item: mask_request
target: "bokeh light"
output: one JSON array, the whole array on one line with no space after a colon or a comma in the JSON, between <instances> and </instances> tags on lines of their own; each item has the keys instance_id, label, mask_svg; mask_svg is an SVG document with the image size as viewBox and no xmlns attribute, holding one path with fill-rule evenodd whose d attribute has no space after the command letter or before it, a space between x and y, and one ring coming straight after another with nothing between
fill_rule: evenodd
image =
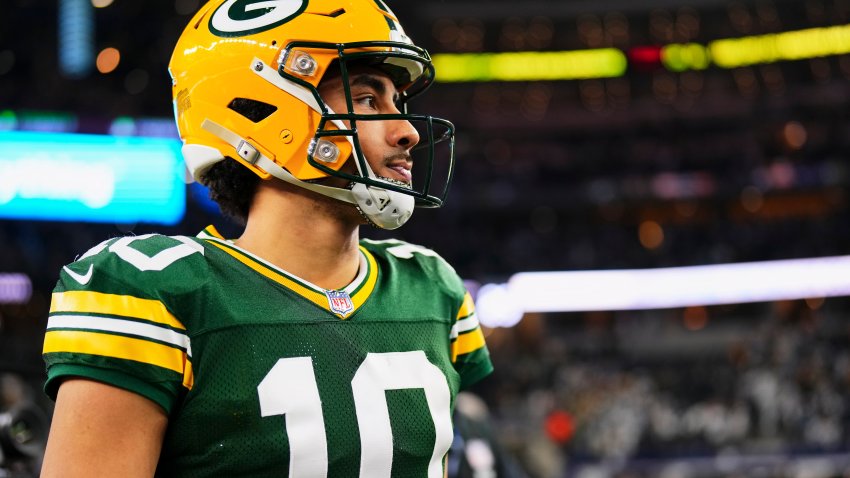
<instances>
[{"instance_id":1,"label":"bokeh light","mask_svg":"<svg viewBox=\"0 0 850 478\"><path fill-rule=\"evenodd\" d=\"M109 47L102 50L98 55L96 61L96 66L99 72L103 74L107 74L113 72L118 66L120 62L120 52L115 48Z\"/></svg>"},{"instance_id":2,"label":"bokeh light","mask_svg":"<svg viewBox=\"0 0 850 478\"><path fill-rule=\"evenodd\" d=\"M639 239L641 244L644 248L652 250L660 247L664 241L664 231L658 222L650 220L641 223L639 227Z\"/></svg>"}]
</instances>

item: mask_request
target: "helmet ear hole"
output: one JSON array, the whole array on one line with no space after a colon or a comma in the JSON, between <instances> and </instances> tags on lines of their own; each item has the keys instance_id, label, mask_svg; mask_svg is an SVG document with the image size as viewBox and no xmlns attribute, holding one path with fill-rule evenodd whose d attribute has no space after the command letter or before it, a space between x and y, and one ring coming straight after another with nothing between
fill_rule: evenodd
<instances>
[{"instance_id":1,"label":"helmet ear hole","mask_svg":"<svg viewBox=\"0 0 850 478\"><path fill-rule=\"evenodd\" d=\"M277 110L276 106L261 101L245 98L235 98L228 104L228 108L238 113L253 122L257 123L263 120L272 114Z\"/></svg>"}]
</instances>

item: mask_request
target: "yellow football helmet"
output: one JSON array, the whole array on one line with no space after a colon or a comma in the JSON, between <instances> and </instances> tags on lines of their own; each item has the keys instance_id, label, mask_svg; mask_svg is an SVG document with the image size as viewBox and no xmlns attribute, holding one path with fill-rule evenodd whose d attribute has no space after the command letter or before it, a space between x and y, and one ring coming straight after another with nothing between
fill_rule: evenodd
<instances>
[{"instance_id":1,"label":"yellow football helmet","mask_svg":"<svg viewBox=\"0 0 850 478\"><path fill-rule=\"evenodd\" d=\"M229 156L265 179L273 177L352 204L373 224L390 230L400 226L411 216L414 206L439 207L444 202L453 170L454 128L450 122L432 116L407 114L405 102L429 88L435 76L429 53L411 43L392 11L380 0L211 0L196 14L179 39L168 67L173 80L174 108L186 163L196 180L215 163ZM418 122L424 134L416 149L425 150L426 174L417 188L375 175L362 153L356 127L357 121L399 120ZM352 61L367 62L389 74L401 94L399 114L359 115L350 110L352 102L346 66ZM333 64L340 66L349 112L331 112L316 90L323 76ZM436 144L447 140L447 163L441 185L432 184ZM311 181L330 176L345 178L350 185L347 189L332 187ZM356 166L357 174L349 174L340 169L350 159Z\"/></svg>"}]
</instances>

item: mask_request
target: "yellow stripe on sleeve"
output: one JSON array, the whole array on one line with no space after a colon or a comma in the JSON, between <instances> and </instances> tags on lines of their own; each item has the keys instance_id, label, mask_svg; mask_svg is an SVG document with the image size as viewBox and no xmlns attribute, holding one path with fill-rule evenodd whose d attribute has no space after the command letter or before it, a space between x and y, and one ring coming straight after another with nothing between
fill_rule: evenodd
<instances>
[{"instance_id":1,"label":"yellow stripe on sleeve","mask_svg":"<svg viewBox=\"0 0 850 478\"><path fill-rule=\"evenodd\" d=\"M185 369L183 373L183 386L187 389L191 390L193 388L194 382L193 367L191 362L187 360L186 363Z\"/></svg>"},{"instance_id":2,"label":"yellow stripe on sleeve","mask_svg":"<svg viewBox=\"0 0 850 478\"><path fill-rule=\"evenodd\" d=\"M470 332L459 336L451 345L452 358L452 362L455 362L458 356L467 354L475 351L485 346L485 339L482 331L480 327L479 327Z\"/></svg>"},{"instance_id":3,"label":"yellow stripe on sleeve","mask_svg":"<svg viewBox=\"0 0 850 478\"><path fill-rule=\"evenodd\" d=\"M456 319L459 320L465 318L469 316L475 312L475 308L473 300L470 293L466 291L463 303L458 312Z\"/></svg>"},{"instance_id":4,"label":"yellow stripe on sleeve","mask_svg":"<svg viewBox=\"0 0 850 478\"><path fill-rule=\"evenodd\" d=\"M45 335L43 353L77 353L95 355L134 361L156 366L174 371L184 376L184 384L191 384L191 369L187 373L188 363L185 352L176 348L135 338L99 333L79 331L66 331L48 331Z\"/></svg>"},{"instance_id":5,"label":"yellow stripe on sleeve","mask_svg":"<svg viewBox=\"0 0 850 478\"><path fill-rule=\"evenodd\" d=\"M149 299L143 299L132 296L109 294L87 291L67 291L52 294L50 313L63 312L86 313L95 313L142 319L161 324L167 325L173 328L185 330L184 325L177 320L165 307L160 301Z\"/></svg>"}]
</instances>

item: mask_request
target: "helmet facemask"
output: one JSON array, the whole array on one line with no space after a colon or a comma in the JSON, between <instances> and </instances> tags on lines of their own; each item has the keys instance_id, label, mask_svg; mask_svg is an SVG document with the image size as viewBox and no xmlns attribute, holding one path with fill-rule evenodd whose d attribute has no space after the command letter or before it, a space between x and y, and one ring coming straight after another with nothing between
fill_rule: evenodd
<instances>
[{"instance_id":1,"label":"helmet facemask","mask_svg":"<svg viewBox=\"0 0 850 478\"><path fill-rule=\"evenodd\" d=\"M345 44L333 44L310 42L293 42L282 52L278 73L285 79L311 90L321 115L316 132L307 153L307 163L331 177L342 178L349 183L359 209L369 222L383 228L393 229L406 221L414 207L439 207L444 203L453 170L454 128L449 121L427 115L411 114L407 112L408 102L424 92L433 82L434 70L427 52L415 46L398 42L365 42ZM414 165L413 183L409 184L377 176L372 170L361 146L357 124L366 121L400 121L408 121L419 132L420 142L409 151ZM399 90L399 98L396 104L399 114L355 114L350 82L350 73L353 65L365 65L386 73ZM347 111L343 112L332 111L320 96L318 90L302 76L317 66L310 53L319 50L331 50L336 52L335 64L338 68ZM352 162L356 171L350 172L332 165L342 159L339 144L342 140L350 144L350 157L346 159ZM446 158L444 162L437 164L438 153ZM398 207L397 212L383 209ZM380 217L384 213L390 217Z\"/></svg>"}]
</instances>

